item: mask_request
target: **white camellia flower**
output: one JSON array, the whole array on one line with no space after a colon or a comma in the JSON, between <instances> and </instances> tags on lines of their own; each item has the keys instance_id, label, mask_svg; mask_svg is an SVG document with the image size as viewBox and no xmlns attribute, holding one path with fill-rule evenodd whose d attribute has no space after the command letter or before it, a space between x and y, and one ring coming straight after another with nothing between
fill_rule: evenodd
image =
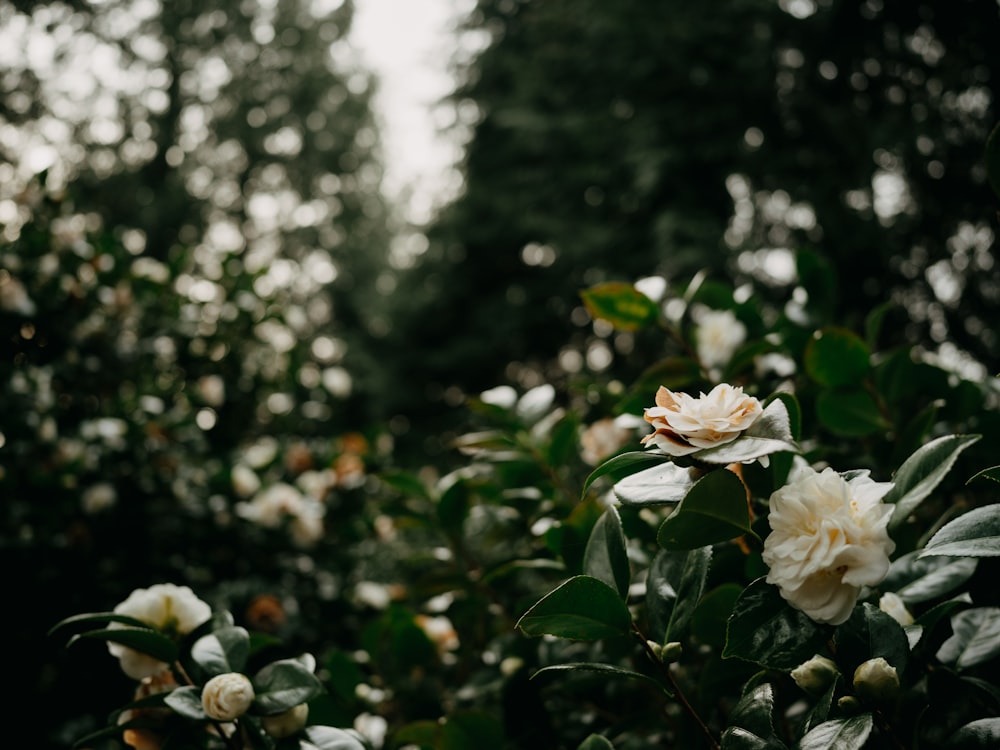
<instances>
[{"instance_id":1,"label":"white camellia flower","mask_svg":"<svg viewBox=\"0 0 1000 750\"><path fill-rule=\"evenodd\" d=\"M164 583L154 585L146 589L137 589L113 609L115 613L132 617L141 621L169 636L174 637L187 634L211 618L212 612L210 605L199 599L189 587ZM119 658L122 669L128 676L138 680L156 675L166 669L168 665L152 657L117 643L109 642L108 647L111 654ZM109 628L123 628L128 626L118 623L110 623Z\"/></svg>"},{"instance_id":2,"label":"white camellia flower","mask_svg":"<svg viewBox=\"0 0 1000 750\"><path fill-rule=\"evenodd\" d=\"M250 680L245 675L238 673L225 673L214 677L207 682L202 691L202 705L205 712L210 718L220 721L231 721L245 714L250 707L255 697L254 689Z\"/></svg>"},{"instance_id":3,"label":"white camellia flower","mask_svg":"<svg viewBox=\"0 0 1000 750\"><path fill-rule=\"evenodd\" d=\"M681 392L675 393L661 386L655 397L656 406L644 409L644 417L654 428L654 432L642 438L642 444L656 446L671 456L682 456L731 442L752 425L762 413L762 405L756 398L745 395L741 387L719 383L707 394L701 393L698 399Z\"/></svg>"},{"instance_id":4,"label":"white camellia flower","mask_svg":"<svg viewBox=\"0 0 1000 750\"><path fill-rule=\"evenodd\" d=\"M829 467L819 473L808 467L800 467L785 486L775 491L770 498L769 522L772 530L764 542L763 560L770 569L765 580L778 586L784 599L816 622L836 625L848 620L862 587L878 585L888 573L891 553L896 547L886 531L892 508L880 502L893 484L872 481L865 471L846 479Z\"/></svg>"},{"instance_id":5,"label":"white camellia flower","mask_svg":"<svg viewBox=\"0 0 1000 750\"><path fill-rule=\"evenodd\" d=\"M729 363L737 349L747 340L747 329L731 310L706 310L696 317L697 326L694 334L697 353L702 364L707 368L722 367Z\"/></svg>"}]
</instances>

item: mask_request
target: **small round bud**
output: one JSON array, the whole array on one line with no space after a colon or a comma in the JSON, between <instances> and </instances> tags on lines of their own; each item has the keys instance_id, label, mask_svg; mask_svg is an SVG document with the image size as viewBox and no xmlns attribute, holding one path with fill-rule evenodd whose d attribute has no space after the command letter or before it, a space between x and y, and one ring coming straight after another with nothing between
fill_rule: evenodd
<instances>
[{"instance_id":1,"label":"small round bud","mask_svg":"<svg viewBox=\"0 0 1000 750\"><path fill-rule=\"evenodd\" d=\"M853 682L856 694L864 701L871 703L876 703L891 700L899 694L900 684L897 670L882 657L878 657L864 662L855 671Z\"/></svg>"},{"instance_id":2,"label":"small round bud","mask_svg":"<svg viewBox=\"0 0 1000 750\"><path fill-rule=\"evenodd\" d=\"M244 675L237 673L226 673L212 678L205 685L202 692L202 705L209 718L221 721L231 721L243 715L250 707L254 699L255 695L251 681Z\"/></svg>"},{"instance_id":3,"label":"small round bud","mask_svg":"<svg viewBox=\"0 0 1000 750\"><path fill-rule=\"evenodd\" d=\"M676 641L665 643L661 650L661 660L665 662L673 662L679 660L683 652L683 647L681 643Z\"/></svg>"},{"instance_id":4,"label":"small round bud","mask_svg":"<svg viewBox=\"0 0 1000 750\"><path fill-rule=\"evenodd\" d=\"M302 703L280 714L262 717L262 727L267 734L277 739L288 737L298 732L305 726L308 715L308 704Z\"/></svg>"},{"instance_id":5,"label":"small round bud","mask_svg":"<svg viewBox=\"0 0 1000 750\"><path fill-rule=\"evenodd\" d=\"M646 643L647 647L650 653L654 655L658 660L662 660L662 651L663 647L655 641L646 639Z\"/></svg>"},{"instance_id":6,"label":"small round bud","mask_svg":"<svg viewBox=\"0 0 1000 750\"><path fill-rule=\"evenodd\" d=\"M813 695L821 695L832 685L839 673L836 665L832 660L817 655L803 663L791 671L791 677L802 690Z\"/></svg>"},{"instance_id":7,"label":"small round bud","mask_svg":"<svg viewBox=\"0 0 1000 750\"><path fill-rule=\"evenodd\" d=\"M861 703L853 696L843 696L837 700L838 707L844 712L853 716L861 711Z\"/></svg>"}]
</instances>

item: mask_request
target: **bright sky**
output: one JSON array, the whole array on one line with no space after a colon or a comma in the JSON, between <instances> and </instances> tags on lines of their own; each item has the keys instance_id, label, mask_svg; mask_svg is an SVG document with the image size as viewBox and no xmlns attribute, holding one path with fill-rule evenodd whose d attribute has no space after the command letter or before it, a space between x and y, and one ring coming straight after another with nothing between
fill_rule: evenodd
<instances>
[{"instance_id":1,"label":"bright sky","mask_svg":"<svg viewBox=\"0 0 1000 750\"><path fill-rule=\"evenodd\" d=\"M429 220L431 211L454 190L454 179L449 180L448 170L458 157L457 145L438 136L432 113L435 103L451 92L453 84L447 67L458 42L453 29L458 20L470 11L470 0L357 0L351 40L380 79L379 91L375 101L386 157L385 189L390 198L404 201L406 218L418 224Z\"/></svg>"}]
</instances>

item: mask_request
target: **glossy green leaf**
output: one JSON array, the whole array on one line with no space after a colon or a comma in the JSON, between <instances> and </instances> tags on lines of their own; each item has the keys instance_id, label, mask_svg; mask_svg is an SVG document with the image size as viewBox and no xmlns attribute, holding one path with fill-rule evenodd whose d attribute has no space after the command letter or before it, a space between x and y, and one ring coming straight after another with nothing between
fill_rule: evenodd
<instances>
[{"instance_id":1,"label":"glossy green leaf","mask_svg":"<svg viewBox=\"0 0 1000 750\"><path fill-rule=\"evenodd\" d=\"M988 479L995 482L1000 483L1000 466L993 466L978 472L968 480L967 484L977 479Z\"/></svg>"},{"instance_id":2,"label":"glossy green leaf","mask_svg":"<svg viewBox=\"0 0 1000 750\"><path fill-rule=\"evenodd\" d=\"M328 726L309 726L304 730L307 743L317 750L368 750L367 745L353 732Z\"/></svg>"},{"instance_id":3,"label":"glossy green leaf","mask_svg":"<svg viewBox=\"0 0 1000 750\"><path fill-rule=\"evenodd\" d=\"M613 506L607 508L593 528L584 553L583 574L596 578L617 589L623 600L627 597L630 581L630 568L626 548L626 541L618 511Z\"/></svg>"},{"instance_id":4,"label":"glossy green leaf","mask_svg":"<svg viewBox=\"0 0 1000 750\"><path fill-rule=\"evenodd\" d=\"M697 605L691 619L691 631L699 642L721 650L725 646L726 638L726 624L743 589L741 585L734 583L724 583L705 594Z\"/></svg>"},{"instance_id":5,"label":"glossy green leaf","mask_svg":"<svg viewBox=\"0 0 1000 750\"><path fill-rule=\"evenodd\" d=\"M641 413L643 408L653 405L655 393L661 385L673 391L683 389L699 381L702 374L697 363L690 357L666 357L656 362L641 373L629 389L629 394L617 407L619 413Z\"/></svg>"},{"instance_id":6,"label":"glossy green leaf","mask_svg":"<svg viewBox=\"0 0 1000 750\"><path fill-rule=\"evenodd\" d=\"M680 639L702 595L709 570L712 556L712 547L706 546L690 550L661 550L655 557L648 571L646 585L646 602L651 634L662 643Z\"/></svg>"},{"instance_id":7,"label":"glossy green leaf","mask_svg":"<svg viewBox=\"0 0 1000 750\"><path fill-rule=\"evenodd\" d=\"M540 600L523 615L516 626L528 636L552 635L563 638L579 640L593 640L627 634L631 626L631 616L628 608L616 591L605 583L593 577L581 575L569 579Z\"/></svg>"},{"instance_id":8,"label":"glossy green leaf","mask_svg":"<svg viewBox=\"0 0 1000 750\"><path fill-rule=\"evenodd\" d=\"M624 505L633 507L652 506L676 503L681 501L694 484L689 468L680 466L671 462L657 465L628 476L614 485L614 494Z\"/></svg>"},{"instance_id":9,"label":"glossy green leaf","mask_svg":"<svg viewBox=\"0 0 1000 750\"><path fill-rule=\"evenodd\" d=\"M630 284L622 282L608 282L588 288L580 293L585 306L592 318L604 320L612 324L617 330L635 331L657 321L658 315L658 305Z\"/></svg>"},{"instance_id":10,"label":"glossy green leaf","mask_svg":"<svg viewBox=\"0 0 1000 750\"><path fill-rule=\"evenodd\" d=\"M801 612L790 607L781 596L777 588L760 578L749 585L737 601L727 627L727 642L722 656L739 658L768 668L786 671L794 668L824 649L830 630L819 626Z\"/></svg>"},{"instance_id":11,"label":"glossy green leaf","mask_svg":"<svg viewBox=\"0 0 1000 750\"><path fill-rule=\"evenodd\" d=\"M752 688L743 694L729 715L729 723L731 727L741 728L766 741L775 735L772 716L774 707L774 692L773 687L770 683L764 682Z\"/></svg>"},{"instance_id":12,"label":"glossy green leaf","mask_svg":"<svg viewBox=\"0 0 1000 750\"><path fill-rule=\"evenodd\" d=\"M807 733L816 727L828 720L830 711L833 704L833 699L836 693L838 684L840 678L837 677L823 695L818 698L815 703L806 714L803 720L802 729L802 733Z\"/></svg>"},{"instance_id":13,"label":"glossy green leaf","mask_svg":"<svg viewBox=\"0 0 1000 750\"><path fill-rule=\"evenodd\" d=\"M984 160L989 181L996 195L1000 198L1000 125L997 125L987 138L984 155Z\"/></svg>"},{"instance_id":14,"label":"glossy green leaf","mask_svg":"<svg viewBox=\"0 0 1000 750\"><path fill-rule=\"evenodd\" d=\"M645 674L604 663L592 662L574 662L562 664L552 665L539 669L533 674L531 680L542 674L563 671L580 671L596 673L609 676L614 676L643 681L654 685L660 690L670 694L669 690L653 677Z\"/></svg>"},{"instance_id":15,"label":"glossy green leaf","mask_svg":"<svg viewBox=\"0 0 1000 750\"><path fill-rule=\"evenodd\" d=\"M801 407L797 399L794 394L787 392L778 392L768 397L764 404L765 411L771 407L771 403L775 401L779 401L784 405L788 427L787 437L781 437L791 442L798 440L801 435Z\"/></svg>"},{"instance_id":16,"label":"glossy green leaf","mask_svg":"<svg viewBox=\"0 0 1000 750\"><path fill-rule=\"evenodd\" d=\"M883 590L894 592L908 605L929 601L951 593L968 580L975 571L978 562L973 558L953 558L932 556L920 557L920 551L914 551L903 556L892 562L889 573L882 585Z\"/></svg>"},{"instance_id":17,"label":"glossy green leaf","mask_svg":"<svg viewBox=\"0 0 1000 750\"><path fill-rule=\"evenodd\" d=\"M181 716L196 720L204 720L208 718L204 711L201 698L201 688L194 686L183 686L173 690L164 699L165 704Z\"/></svg>"},{"instance_id":18,"label":"glossy green leaf","mask_svg":"<svg viewBox=\"0 0 1000 750\"><path fill-rule=\"evenodd\" d=\"M120 644L167 663L172 663L178 658L179 652L177 644L157 631L145 629L127 627L125 628L111 628L81 633L71 638L67 645L71 645L83 639L97 639Z\"/></svg>"},{"instance_id":19,"label":"glossy green leaf","mask_svg":"<svg viewBox=\"0 0 1000 750\"><path fill-rule=\"evenodd\" d=\"M828 327L817 332L805 349L804 363L807 374L820 385L832 388L857 385L863 380L870 370L870 350L862 339L849 330L837 327Z\"/></svg>"},{"instance_id":20,"label":"glossy green leaf","mask_svg":"<svg viewBox=\"0 0 1000 750\"><path fill-rule=\"evenodd\" d=\"M838 664L849 674L862 663L873 658L884 657L901 675L906 668L909 657L909 643L905 632L900 624L889 615L870 603L865 603L854 609L847 621L836 628L834 637Z\"/></svg>"},{"instance_id":21,"label":"glossy green leaf","mask_svg":"<svg viewBox=\"0 0 1000 750\"><path fill-rule=\"evenodd\" d=\"M86 613L73 616L63 619L50 628L47 635L51 636L61 629L82 624L104 624L113 622L137 628L153 630L149 624L141 620L129 616L117 614L113 612L101 612L97 613Z\"/></svg>"},{"instance_id":22,"label":"glossy green leaf","mask_svg":"<svg viewBox=\"0 0 1000 750\"><path fill-rule=\"evenodd\" d=\"M779 452L798 452L798 448L793 441L789 413L783 399L775 399L768 404L754 423L738 438L731 442L717 447L699 451L693 455L700 461L720 465L742 462Z\"/></svg>"},{"instance_id":23,"label":"glossy green leaf","mask_svg":"<svg viewBox=\"0 0 1000 750\"><path fill-rule=\"evenodd\" d=\"M933 556L970 557L993 557L1000 556L1000 504L993 504L971 510L948 523L932 536L920 553L920 557Z\"/></svg>"},{"instance_id":24,"label":"glossy green leaf","mask_svg":"<svg viewBox=\"0 0 1000 750\"><path fill-rule=\"evenodd\" d=\"M597 466L590 474L585 481L582 495L586 496L587 492L596 480L602 477L609 477L612 481L617 482L628 476L653 466L657 466L672 461L670 457L659 452L649 451L635 451L617 455Z\"/></svg>"},{"instance_id":25,"label":"glossy green leaf","mask_svg":"<svg viewBox=\"0 0 1000 750\"><path fill-rule=\"evenodd\" d=\"M974 721L959 728L944 744L943 750L996 750L1000 745L1000 717L991 717ZM997 189L1000 196L1000 181Z\"/></svg>"},{"instance_id":26,"label":"glossy green leaf","mask_svg":"<svg viewBox=\"0 0 1000 750\"><path fill-rule=\"evenodd\" d=\"M936 655L940 662L954 666L958 670L966 669L991 660L1000 655L1000 607L982 607L966 610L952 616L951 620L953 635L942 644Z\"/></svg>"},{"instance_id":27,"label":"glossy green leaf","mask_svg":"<svg viewBox=\"0 0 1000 750\"><path fill-rule=\"evenodd\" d=\"M268 664L253 676L252 680L256 694L254 704L255 712L267 715L281 713L309 700L322 692L322 685L310 669L300 661L295 659L285 659Z\"/></svg>"},{"instance_id":28,"label":"glossy green leaf","mask_svg":"<svg viewBox=\"0 0 1000 750\"><path fill-rule=\"evenodd\" d=\"M606 738L600 735L594 734L590 734L577 748L577 750L614 750L614 745Z\"/></svg>"},{"instance_id":29,"label":"glossy green leaf","mask_svg":"<svg viewBox=\"0 0 1000 750\"><path fill-rule=\"evenodd\" d=\"M718 469L708 473L696 483L670 516L660 526L657 536L658 544L667 549L692 549L732 539L745 534L756 535L750 528L749 510L746 489L736 474L725 469Z\"/></svg>"},{"instance_id":30,"label":"glossy green leaf","mask_svg":"<svg viewBox=\"0 0 1000 750\"><path fill-rule=\"evenodd\" d=\"M935 439L918 449L903 463L893 476L893 487L884 499L885 503L896 505L888 528L894 528L901 524L941 482L951 469L961 452L979 440L979 435L949 435Z\"/></svg>"},{"instance_id":31,"label":"glossy green leaf","mask_svg":"<svg viewBox=\"0 0 1000 750\"><path fill-rule=\"evenodd\" d=\"M816 406L817 417L823 426L836 435L847 437L862 437L887 428L887 423L881 415L875 400L867 391L859 388L821 391L817 397Z\"/></svg>"},{"instance_id":32,"label":"glossy green leaf","mask_svg":"<svg viewBox=\"0 0 1000 750\"><path fill-rule=\"evenodd\" d=\"M244 669L250 650L250 639L248 631L241 627L233 626L216 630L196 641L192 647L191 657L205 672L209 677L228 672L240 672Z\"/></svg>"},{"instance_id":33,"label":"glossy green leaf","mask_svg":"<svg viewBox=\"0 0 1000 750\"><path fill-rule=\"evenodd\" d=\"M845 719L837 719L825 722L812 729L802 737L798 746L799 750L861 750L870 736L873 725L873 719L871 713L865 713L857 716Z\"/></svg>"}]
</instances>

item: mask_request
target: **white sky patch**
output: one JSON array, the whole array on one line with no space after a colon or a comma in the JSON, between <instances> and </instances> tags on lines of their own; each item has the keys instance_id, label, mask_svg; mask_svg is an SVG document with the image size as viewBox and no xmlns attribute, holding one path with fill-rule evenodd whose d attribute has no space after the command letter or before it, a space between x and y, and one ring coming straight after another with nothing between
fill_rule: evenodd
<instances>
[{"instance_id":1,"label":"white sky patch","mask_svg":"<svg viewBox=\"0 0 1000 750\"><path fill-rule=\"evenodd\" d=\"M447 68L458 43L455 25L469 10L469 3L462 0L357 0L350 41L358 50L364 62L380 79L373 104L381 132L385 157L384 191L389 199L401 202L405 219L418 224L428 221L434 209L449 197L449 173L458 158L456 145L440 135L434 123L432 111L436 104L453 90L455 84Z\"/></svg>"}]
</instances>

